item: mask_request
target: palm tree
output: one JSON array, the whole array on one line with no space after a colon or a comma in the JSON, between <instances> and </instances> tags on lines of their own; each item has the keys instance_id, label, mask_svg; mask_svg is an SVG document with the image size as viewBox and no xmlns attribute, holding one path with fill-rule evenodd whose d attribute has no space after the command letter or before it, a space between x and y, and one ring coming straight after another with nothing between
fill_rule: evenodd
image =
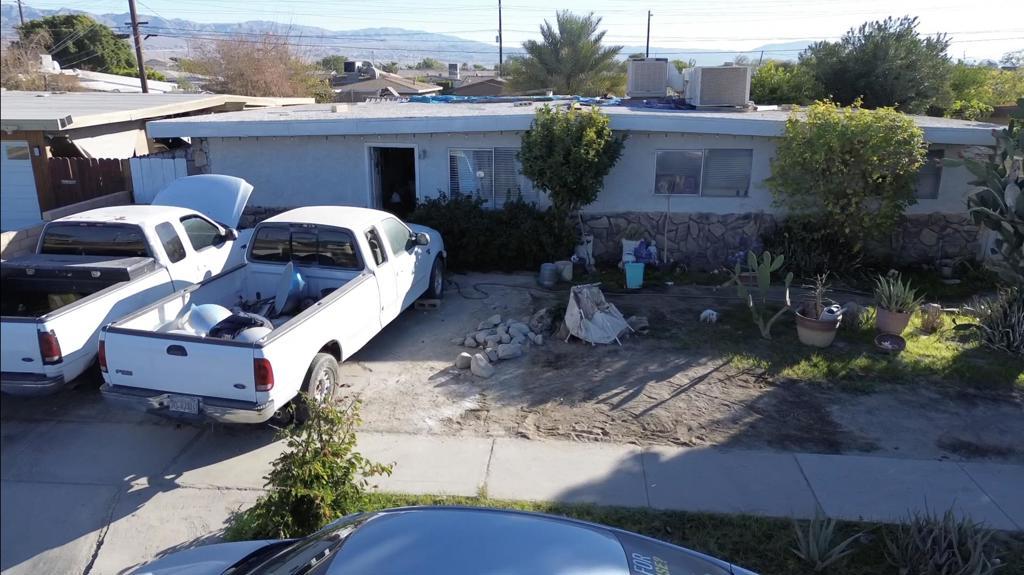
<instances>
[{"instance_id":1,"label":"palm tree","mask_svg":"<svg viewBox=\"0 0 1024 575\"><path fill-rule=\"evenodd\" d=\"M623 68L616 59L622 46L601 46L605 31L597 31L602 19L591 14L579 16L567 11L556 12L556 27L546 20L540 28L542 42L531 40L522 43L526 54L509 68L511 88L518 91L548 89L560 94L583 95L597 95L609 92L621 91L625 83Z\"/></svg>"}]
</instances>

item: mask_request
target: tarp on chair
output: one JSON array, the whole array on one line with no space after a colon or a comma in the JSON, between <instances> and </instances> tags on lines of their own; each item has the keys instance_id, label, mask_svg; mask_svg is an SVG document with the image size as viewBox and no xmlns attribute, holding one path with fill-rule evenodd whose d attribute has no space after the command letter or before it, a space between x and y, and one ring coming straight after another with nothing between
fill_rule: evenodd
<instances>
[{"instance_id":1,"label":"tarp on chair","mask_svg":"<svg viewBox=\"0 0 1024 575\"><path fill-rule=\"evenodd\" d=\"M586 284L572 287L565 315L565 322L571 335L588 342L596 344L606 344L618 341L618 337L630 329L628 324L621 313L614 305L607 302L599 288L599 284Z\"/></svg>"}]
</instances>

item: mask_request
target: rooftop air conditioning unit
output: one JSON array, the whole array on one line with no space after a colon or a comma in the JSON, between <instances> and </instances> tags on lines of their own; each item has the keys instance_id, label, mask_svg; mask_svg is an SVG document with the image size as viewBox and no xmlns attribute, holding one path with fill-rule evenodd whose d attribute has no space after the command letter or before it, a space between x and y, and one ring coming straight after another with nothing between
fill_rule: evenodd
<instances>
[{"instance_id":1,"label":"rooftop air conditioning unit","mask_svg":"<svg viewBox=\"0 0 1024 575\"><path fill-rule=\"evenodd\" d=\"M667 93L669 64L667 58L648 58L644 59L629 59L627 65L627 95L631 98L652 98L665 97Z\"/></svg>"},{"instance_id":2,"label":"rooftop air conditioning unit","mask_svg":"<svg viewBox=\"0 0 1024 575\"><path fill-rule=\"evenodd\" d=\"M448 63L448 75L449 79L456 80L460 80L460 67L458 63Z\"/></svg>"},{"instance_id":3,"label":"rooftop air conditioning unit","mask_svg":"<svg viewBox=\"0 0 1024 575\"><path fill-rule=\"evenodd\" d=\"M751 67L726 65L710 67L697 67L685 70L686 80L685 96L687 103L700 107L706 106L737 107L746 106L750 98Z\"/></svg>"}]
</instances>

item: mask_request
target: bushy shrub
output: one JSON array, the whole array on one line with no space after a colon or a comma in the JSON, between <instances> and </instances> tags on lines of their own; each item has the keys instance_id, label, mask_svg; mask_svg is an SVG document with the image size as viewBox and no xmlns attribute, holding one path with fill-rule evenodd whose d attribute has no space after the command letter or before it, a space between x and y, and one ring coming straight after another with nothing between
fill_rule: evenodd
<instances>
[{"instance_id":1,"label":"bushy shrub","mask_svg":"<svg viewBox=\"0 0 1024 575\"><path fill-rule=\"evenodd\" d=\"M369 461L356 450L355 428L359 423L358 404L354 403L346 409L310 401L305 404L310 413L303 425L284 429L281 434L288 448L272 463L272 469L266 478L266 486L270 491L259 499L253 507L235 516L226 534L228 540L269 539L300 537L315 531L330 521L364 509L369 477L390 474L393 467Z\"/></svg>"},{"instance_id":2,"label":"bushy shrub","mask_svg":"<svg viewBox=\"0 0 1024 575\"><path fill-rule=\"evenodd\" d=\"M551 209L544 209L522 200L509 201L500 209L484 209L484 200L470 196L449 197L443 194L420 203L407 220L439 230L442 235L448 255L447 268L459 271L480 271L493 270L512 271L537 269L542 263L565 259L571 255L576 242L576 234L569 220Z\"/></svg>"},{"instance_id":3,"label":"bushy shrub","mask_svg":"<svg viewBox=\"0 0 1024 575\"><path fill-rule=\"evenodd\" d=\"M841 277L850 275L862 267L864 260L863 252L833 225L823 218L806 215L791 215L779 225L762 235L761 239L764 248L774 254L784 256L788 270L798 277L807 278L828 272Z\"/></svg>"}]
</instances>

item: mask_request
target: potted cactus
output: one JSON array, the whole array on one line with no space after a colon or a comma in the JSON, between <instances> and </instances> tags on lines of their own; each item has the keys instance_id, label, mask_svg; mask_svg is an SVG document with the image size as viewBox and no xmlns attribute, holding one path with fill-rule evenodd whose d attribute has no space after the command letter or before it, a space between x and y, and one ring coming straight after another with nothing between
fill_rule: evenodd
<instances>
[{"instance_id":1,"label":"potted cactus","mask_svg":"<svg viewBox=\"0 0 1024 575\"><path fill-rule=\"evenodd\" d=\"M918 296L916 289L912 288L909 281L903 283L899 273L891 273L877 278L874 292L876 301L876 327L879 332L898 335L902 334L908 324L913 313L923 301L923 297Z\"/></svg>"},{"instance_id":2,"label":"potted cactus","mask_svg":"<svg viewBox=\"0 0 1024 575\"><path fill-rule=\"evenodd\" d=\"M829 272L815 277L812 285L804 286L811 289L808 299L796 311L796 320L798 339L805 345L822 348L829 346L834 340L842 318L841 309L825 296L830 286L827 282Z\"/></svg>"}]
</instances>

